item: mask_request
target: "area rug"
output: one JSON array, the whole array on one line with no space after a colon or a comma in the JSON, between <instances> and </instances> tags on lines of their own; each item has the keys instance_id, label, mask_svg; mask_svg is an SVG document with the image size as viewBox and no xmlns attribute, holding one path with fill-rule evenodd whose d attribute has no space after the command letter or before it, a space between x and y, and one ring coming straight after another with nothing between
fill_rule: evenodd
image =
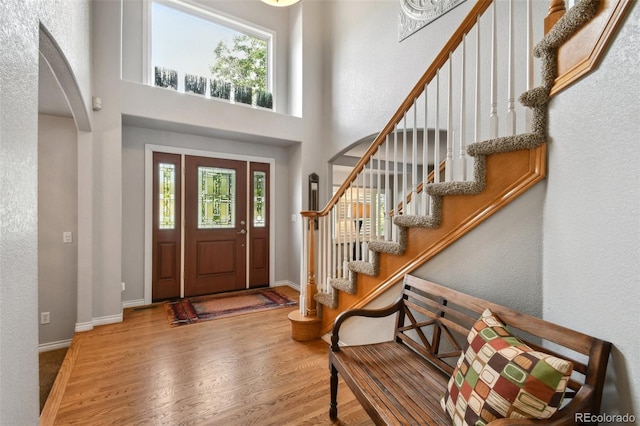
<instances>
[{"instance_id":1,"label":"area rug","mask_svg":"<svg viewBox=\"0 0 640 426\"><path fill-rule=\"evenodd\" d=\"M200 322L237 315L297 305L297 302L280 293L273 289L259 289L245 291L187 298L174 301L165 302L164 306L170 326L176 326Z\"/></svg>"}]
</instances>

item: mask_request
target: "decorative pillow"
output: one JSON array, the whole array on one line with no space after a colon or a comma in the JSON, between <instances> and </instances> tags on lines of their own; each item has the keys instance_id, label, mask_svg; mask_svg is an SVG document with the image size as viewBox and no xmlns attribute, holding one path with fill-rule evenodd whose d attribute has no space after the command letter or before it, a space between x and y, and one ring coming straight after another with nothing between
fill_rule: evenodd
<instances>
[{"instance_id":1,"label":"decorative pillow","mask_svg":"<svg viewBox=\"0 0 640 426\"><path fill-rule=\"evenodd\" d=\"M441 402L443 408L452 419L454 425L469 425L482 426L497 418L535 418L542 419L550 417L560 407L573 366L570 362L542 352L535 351L510 333L504 324L487 309L473 327L467 337L467 343L458 361Z\"/></svg>"}]
</instances>

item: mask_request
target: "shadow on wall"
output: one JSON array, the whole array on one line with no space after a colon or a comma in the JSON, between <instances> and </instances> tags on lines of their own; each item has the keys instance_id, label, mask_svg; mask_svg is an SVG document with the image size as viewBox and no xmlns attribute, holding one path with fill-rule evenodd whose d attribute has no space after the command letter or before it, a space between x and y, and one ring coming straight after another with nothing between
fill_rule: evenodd
<instances>
[{"instance_id":1,"label":"shadow on wall","mask_svg":"<svg viewBox=\"0 0 640 426\"><path fill-rule=\"evenodd\" d=\"M608 364L607 374L603 391L602 403L602 407L601 411L606 415L620 415L624 416L626 414L635 416L636 420L629 422L635 424L640 414L636 410L633 399L629 397L631 394L631 385L629 381L630 374L624 354L614 345L612 348ZM606 420L600 423L608 423Z\"/></svg>"}]
</instances>

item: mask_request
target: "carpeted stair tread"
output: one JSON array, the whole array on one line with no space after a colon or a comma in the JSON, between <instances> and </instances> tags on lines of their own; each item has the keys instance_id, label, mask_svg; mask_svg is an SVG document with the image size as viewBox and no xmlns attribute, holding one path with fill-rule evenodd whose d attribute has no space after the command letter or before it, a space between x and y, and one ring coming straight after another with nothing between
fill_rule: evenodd
<instances>
[{"instance_id":1,"label":"carpeted stair tread","mask_svg":"<svg viewBox=\"0 0 640 426\"><path fill-rule=\"evenodd\" d=\"M349 278L335 278L330 280L330 284L334 289L338 290L343 291L349 294L356 294L356 273L351 273Z\"/></svg>"},{"instance_id":2,"label":"carpeted stair tread","mask_svg":"<svg viewBox=\"0 0 640 426\"><path fill-rule=\"evenodd\" d=\"M335 290L332 294L329 293L319 292L314 295L314 300L318 303L329 308L334 309L338 308L338 294Z\"/></svg>"}]
</instances>

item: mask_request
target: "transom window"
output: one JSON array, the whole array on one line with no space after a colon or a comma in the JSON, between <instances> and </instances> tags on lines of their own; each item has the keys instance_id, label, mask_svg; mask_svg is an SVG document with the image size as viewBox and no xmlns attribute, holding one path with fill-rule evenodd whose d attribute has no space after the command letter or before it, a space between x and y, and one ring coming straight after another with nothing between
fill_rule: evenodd
<instances>
[{"instance_id":1,"label":"transom window","mask_svg":"<svg viewBox=\"0 0 640 426\"><path fill-rule=\"evenodd\" d=\"M151 84L172 90L240 103L273 109L270 67L272 35L262 30L183 1L173 0L152 0L151 5Z\"/></svg>"}]
</instances>

